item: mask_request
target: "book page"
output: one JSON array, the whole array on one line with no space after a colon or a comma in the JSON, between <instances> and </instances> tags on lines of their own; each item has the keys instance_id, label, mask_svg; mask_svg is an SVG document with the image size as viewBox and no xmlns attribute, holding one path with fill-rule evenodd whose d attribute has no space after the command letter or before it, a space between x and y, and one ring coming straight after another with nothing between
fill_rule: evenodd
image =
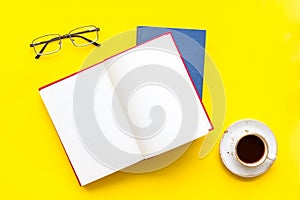
<instances>
[{"instance_id":1,"label":"book page","mask_svg":"<svg viewBox=\"0 0 300 200\"><path fill-rule=\"evenodd\" d=\"M145 158L147 158L160 154L189 142L206 134L212 127L194 88L183 62L170 34L166 34L123 53L109 60L105 63L112 82L129 123L133 131L133 136L137 141Z\"/></svg>"},{"instance_id":2,"label":"book page","mask_svg":"<svg viewBox=\"0 0 300 200\"><path fill-rule=\"evenodd\" d=\"M70 161L81 185L84 185L121 169L129 166L143 159L142 155L136 140L122 132L115 123L112 105L113 93L114 89L109 77L105 70L104 63L100 64L59 81L41 89L40 94L51 118ZM117 99L115 99L114 106L118 111L117 115L122 119L123 125L129 133L131 132L130 127L127 123Z\"/></svg>"}]
</instances>

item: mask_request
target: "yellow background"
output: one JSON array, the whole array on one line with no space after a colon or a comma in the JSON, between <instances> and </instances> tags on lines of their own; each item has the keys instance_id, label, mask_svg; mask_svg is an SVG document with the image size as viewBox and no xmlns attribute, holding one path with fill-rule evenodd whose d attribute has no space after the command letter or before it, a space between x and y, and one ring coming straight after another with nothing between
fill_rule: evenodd
<instances>
[{"instance_id":1,"label":"yellow background","mask_svg":"<svg viewBox=\"0 0 300 200\"><path fill-rule=\"evenodd\" d=\"M92 1L31 0L27 1L5 1L1 3L1 38L1 71L0 75L1 99L1 132L0 199L141 199L206 199L210 198L229 199L298 198L300 185L300 77L300 2L296 0L213 1L209 0L181 1L168 0L134 1ZM244 118L252 118L260 120L267 124L274 132L278 141L278 159L267 173L255 179L243 179L230 174L219 159L219 141L211 153L203 159L198 158L202 140L197 140L185 154L177 162L162 170L146 174L130 174L119 172L84 187L79 186L38 93L39 87L78 70L94 47L76 48L67 40L63 40L63 49L58 54L35 60L33 51L29 46L33 38L49 33L59 33L63 34L76 27L93 24L101 27L100 43L120 32L134 29L137 25L145 25L207 29L207 52L213 59L221 74L226 91L226 116L224 127L228 126L235 121ZM208 91L204 90L204 103L208 97Z\"/></svg>"}]
</instances>

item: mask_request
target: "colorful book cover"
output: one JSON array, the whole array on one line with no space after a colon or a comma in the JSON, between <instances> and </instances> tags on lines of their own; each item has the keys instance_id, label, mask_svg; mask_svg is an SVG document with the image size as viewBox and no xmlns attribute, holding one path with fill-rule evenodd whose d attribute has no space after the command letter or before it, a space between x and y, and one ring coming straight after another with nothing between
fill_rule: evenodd
<instances>
[{"instance_id":1,"label":"colorful book cover","mask_svg":"<svg viewBox=\"0 0 300 200\"><path fill-rule=\"evenodd\" d=\"M167 32L171 32L177 45L183 59L185 63L199 95L202 98L203 83L204 71L205 43L206 37L206 31L204 30L191 29L173 28L152 27L148 26L137 26L137 44L143 43L156 37L162 34Z\"/></svg>"}]
</instances>

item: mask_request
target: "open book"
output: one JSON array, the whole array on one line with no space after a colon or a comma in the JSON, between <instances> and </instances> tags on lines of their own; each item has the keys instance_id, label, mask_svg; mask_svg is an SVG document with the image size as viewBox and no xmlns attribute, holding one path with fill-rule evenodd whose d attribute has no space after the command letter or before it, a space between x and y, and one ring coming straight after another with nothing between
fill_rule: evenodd
<instances>
[{"instance_id":1,"label":"open book","mask_svg":"<svg viewBox=\"0 0 300 200\"><path fill-rule=\"evenodd\" d=\"M187 143L208 133L212 126L200 99L170 33L166 33L154 39L109 58L100 63L40 88L40 94L51 118L81 186L84 185L143 160L163 153Z\"/></svg>"}]
</instances>

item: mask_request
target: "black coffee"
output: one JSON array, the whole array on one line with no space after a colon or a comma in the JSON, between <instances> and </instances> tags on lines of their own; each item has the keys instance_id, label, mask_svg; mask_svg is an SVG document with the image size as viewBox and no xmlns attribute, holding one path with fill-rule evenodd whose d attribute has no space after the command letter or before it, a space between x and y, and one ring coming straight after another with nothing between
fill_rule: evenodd
<instances>
[{"instance_id":1,"label":"black coffee","mask_svg":"<svg viewBox=\"0 0 300 200\"><path fill-rule=\"evenodd\" d=\"M265 146L263 141L262 140L262 139L255 135L248 135L239 140L236 149L238 158L245 163L250 163L248 164L254 163L258 161L263 157L265 150Z\"/></svg>"}]
</instances>

